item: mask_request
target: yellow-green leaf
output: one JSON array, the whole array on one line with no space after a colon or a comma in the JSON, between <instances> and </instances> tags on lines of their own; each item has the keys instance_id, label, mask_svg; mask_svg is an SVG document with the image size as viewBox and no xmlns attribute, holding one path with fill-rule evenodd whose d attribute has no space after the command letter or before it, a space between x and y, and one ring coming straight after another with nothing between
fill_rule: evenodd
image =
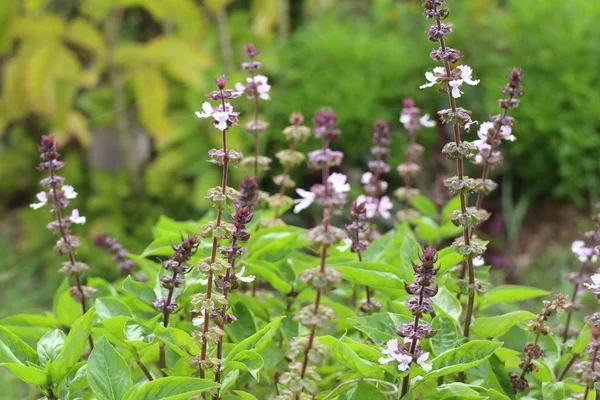
<instances>
[{"instance_id":1,"label":"yellow-green leaf","mask_svg":"<svg viewBox=\"0 0 600 400\"><path fill-rule=\"evenodd\" d=\"M166 139L172 131L172 125L166 114L168 99L168 93L166 85L159 71L156 68L146 67L135 71L133 75L133 82L137 106L141 121L144 126L149 132L153 138L160 141Z\"/></svg>"}]
</instances>

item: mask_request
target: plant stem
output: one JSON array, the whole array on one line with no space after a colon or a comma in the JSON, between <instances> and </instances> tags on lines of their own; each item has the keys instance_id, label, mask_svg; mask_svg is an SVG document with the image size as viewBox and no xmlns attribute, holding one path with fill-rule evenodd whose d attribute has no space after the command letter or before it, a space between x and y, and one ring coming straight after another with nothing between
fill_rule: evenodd
<instances>
[{"instance_id":1,"label":"plant stem","mask_svg":"<svg viewBox=\"0 0 600 400\"><path fill-rule=\"evenodd\" d=\"M154 380L152 376L146 366L140 360L136 360L138 365L142 370L145 375L149 381L153 381Z\"/></svg>"},{"instance_id":2,"label":"plant stem","mask_svg":"<svg viewBox=\"0 0 600 400\"><path fill-rule=\"evenodd\" d=\"M414 321L414 330L415 334L413 335L411 344L410 349L410 354L413 355L416 349L418 343L418 339L416 335L417 330L419 326L419 322L420 318L419 314L416 314ZM408 392L410 384L410 373L403 378L402 390L400 398L404 397ZM419 305L423 305L423 298L424 300L423 294L426 286L422 286L419 295ZM414 360L410 363L414 362Z\"/></svg>"},{"instance_id":3,"label":"plant stem","mask_svg":"<svg viewBox=\"0 0 600 400\"><path fill-rule=\"evenodd\" d=\"M62 217L61 205L56 201L57 197L57 184L55 178L55 173L53 165L49 166L49 172L51 179L51 184L50 184L54 200L53 209L58 223L59 231L68 251L67 254L69 262L74 271L76 269L76 263L70 239L68 233L65 229L63 215ZM83 315L87 312L86 298L79 273L75 275L76 286L80 296L80 302ZM93 339L90 333L88 338L90 349L93 349L94 345Z\"/></svg>"},{"instance_id":4,"label":"plant stem","mask_svg":"<svg viewBox=\"0 0 600 400\"><path fill-rule=\"evenodd\" d=\"M475 294L474 290L475 278L475 273L472 260L469 256L462 262L466 264L466 268L468 272L469 289L469 293L466 316L464 324L464 329L463 334L468 341L470 334L470 325L473 313ZM458 147L461 142L460 128L458 120L454 118L453 125L454 141ZM452 112L456 113L457 109L456 102L451 93L451 88L449 82L446 82L446 89ZM464 176L463 167L463 158L460 156L456 158L456 166L458 178L462 180ZM465 194L462 191L459 196L460 199L461 213L466 214L467 203ZM470 233L467 226L463 226L463 238L466 246L470 246ZM443 62L447 77L451 78L451 68L448 60L443 60ZM442 51L446 51L446 46L444 38L440 37L439 41ZM438 15L436 22L438 29L441 30L441 23Z\"/></svg>"},{"instance_id":5,"label":"plant stem","mask_svg":"<svg viewBox=\"0 0 600 400\"><path fill-rule=\"evenodd\" d=\"M284 166L284 170L282 174L282 183L279 190L278 195L280 199L284 196L286 189L286 183L290 174L290 166L287 162ZM279 204L275 207L274 214L274 220L278 219L280 215L280 208ZM292 138L290 145L289 150L294 151L296 147L296 140Z\"/></svg>"},{"instance_id":6,"label":"plant stem","mask_svg":"<svg viewBox=\"0 0 600 400\"><path fill-rule=\"evenodd\" d=\"M228 169L229 159L227 147L227 128L222 131L222 139L223 151L225 155L223 159L222 176L221 188L224 195L226 193L228 177ZM206 335L209 329L210 315L203 309L204 317L203 333L200 358L201 362L206 360L207 350L207 342ZM208 276L206 299L209 300L212 298L213 282L213 275L212 271L209 271ZM210 263L211 267L215 262L217 254L218 244L218 239L213 237L212 247L210 259ZM223 214L223 207L219 207L217 213L215 228L220 227L221 225ZM200 378L205 378L205 372L201 364L200 369ZM222 90L221 89L222 106L225 110L225 102Z\"/></svg>"},{"instance_id":7,"label":"plant stem","mask_svg":"<svg viewBox=\"0 0 600 400\"><path fill-rule=\"evenodd\" d=\"M578 358L578 354L573 354L571 358L566 365L558 378L558 382L562 381L565 377L568 372L577 359Z\"/></svg>"},{"instance_id":8,"label":"plant stem","mask_svg":"<svg viewBox=\"0 0 600 400\"><path fill-rule=\"evenodd\" d=\"M594 372L599 349L600 347L600 343L596 342L595 345L591 363L591 371ZM584 400L588 400L587 399L590 389L590 385L586 385L586 387L583 398ZM600 393L600 391L599 390L596 390L596 398L597 400Z\"/></svg>"},{"instance_id":9,"label":"plant stem","mask_svg":"<svg viewBox=\"0 0 600 400\"><path fill-rule=\"evenodd\" d=\"M522 371L518 379L519 381L523 380L526 374L533 359L534 358L530 355L529 354L526 360L522 369ZM537 346L539 339L541 335L541 328L538 328L538 330L536 333L535 338L533 344L533 346ZM537 319L541 320L539 325L541 326L542 325L544 320L542 315L539 315Z\"/></svg>"}]
</instances>

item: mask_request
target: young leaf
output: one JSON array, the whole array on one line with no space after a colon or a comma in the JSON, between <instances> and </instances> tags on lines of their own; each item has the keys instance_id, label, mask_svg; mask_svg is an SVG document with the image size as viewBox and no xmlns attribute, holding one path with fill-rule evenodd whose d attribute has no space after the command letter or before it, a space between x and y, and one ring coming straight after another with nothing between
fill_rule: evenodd
<instances>
[{"instance_id":1,"label":"young leaf","mask_svg":"<svg viewBox=\"0 0 600 400\"><path fill-rule=\"evenodd\" d=\"M536 318L536 315L528 311L520 310L493 317L481 317L476 319L472 326L472 331L475 335L487 338L493 338L500 337L507 333L513 326L521 322L532 320Z\"/></svg>"},{"instance_id":2,"label":"young leaf","mask_svg":"<svg viewBox=\"0 0 600 400\"><path fill-rule=\"evenodd\" d=\"M151 304L156 299L156 295L152 288L143 283L132 280L129 275L123 282L123 290L133 294L145 302Z\"/></svg>"},{"instance_id":3,"label":"young leaf","mask_svg":"<svg viewBox=\"0 0 600 400\"><path fill-rule=\"evenodd\" d=\"M462 312L462 307L458 299L450 292L443 286L441 286L436 296L433 298L434 304L437 308L455 320L459 325L461 322L460 320Z\"/></svg>"},{"instance_id":4,"label":"young leaf","mask_svg":"<svg viewBox=\"0 0 600 400\"><path fill-rule=\"evenodd\" d=\"M45 367L48 362L52 362L56 359L66 340L66 336L62 330L56 329L45 334L40 340L37 345L37 351L39 358L41 367Z\"/></svg>"},{"instance_id":5,"label":"young leaf","mask_svg":"<svg viewBox=\"0 0 600 400\"><path fill-rule=\"evenodd\" d=\"M417 195L410 200L411 205L416 209L422 214L428 217L435 217L437 214L437 208L435 204L429 199L423 195Z\"/></svg>"},{"instance_id":6,"label":"young leaf","mask_svg":"<svg viewBox=\"0 0 600 400\"><path fill-rule=\"evenodd\" d=\"M242 391L238 390L234 390L234 393L238 396L243 400L258 400L255 396L247 392Z\"/></svg>"},{"instance_id":7,"label":"young leaf","mask_svg":"<svg viewBox=\"0 0 600 400\"><path fill-rule=\"evenodd\" d=\"M464 344L458 348L451 349L439 355L431 362L433 367L432 371L426 374L424 378L428 380L454 373L461 372L474 367L486 361L496 350L502 346L503 342L494 342L482 340L474 340Z\"/></svg>"},{"instance_id":8,"label":"young leaf","mask_svg":"<svg viewBox=\"0 0 600 400\"><path fill-rule=\"evenodd\" d=\"M282 294L286 295L292 291L292 286L273 270L275 267L272 269L268 267L268 264L272 264L266 261L261 261L255 260L251 261L247 260L244 260L243 263L248 268L250 273L254 274L264 279L268 282L277 290Z\"/></svg>"},{"instance_id":9,"label":"young leaf","mask_svg":"<svg viewBox=\"0 0 600 400\"><path fill-rule=\"evenodd\" d=\"M543 400L561 400L565 399L565 388L563 382L542 382L542 390Z\"/></svg>"},{"instance_id":10,"label":"young leaf","mask_svg":"<svg viewBox=\"0 0 600 400\"><path fill-rule=\"evenodd\" d=\"M256 352L251 350L245 350L238 353L234 354L232 358L227 362L226 368L224 373L227 374L232 370L237 369L250 372L249 373L253 376L255 380L259 381L259 374L264 365L264 361L262 357Z\"/></svg>"},{"instance_id":11,"label":"young leaf","mask_svg":"<svg viewBox=\"0 0 600 400\"><path fill-rule=\"evenodd\" d=\"M212 381L198 378L188 377L165 377L153 380L142 385L137 385L131 388L120 400L172 400L179 399L183 400L219 386L219 384Z\"/></svg>"},{"instance_id":12,"label":"young leaf","mask_svg":"<svg viewBox=\"0 0 600 400\"><path fill-rule=\"evenodd\" d=\"M368 263L369 266L352 267L350 266L333 266L333 268L341 272L344 279L364 285L375 288L404 289L404 282L395 274L369 268L370 267L377 267L379 263Z\"/></svg>"},{"instance_id":13,"label":"young leaf","mask_svg":"<svg viewBox=\"0 0 600 400\"><path fill-rule=\"evenodd\" d=\"M382 379L384 375L384 371L380 368L378 364L360 358L356 352L350 348L350 346L331 336L325 336L318 339L320 342L329 348L334 359L364 377L379 379Z\"/></svg>"},{"instance_id":14,"label":"young leaf","mask_svg":"<svg viewBox=\"0 0 600 400\"><path fill-rule=\"evenodd\" d=\"M58 355L50 365L49 370L49 375L52 382L56 384L60 383L70 370L80 359L85 349L88 342L88 338L90 334L95 308L92 307L74 323Z\"/></svg>"},{"instance_id":15,"label":"young leaf","mask_svg":"<svg viewBox=\"0 0 600 400\"><path fill-rule=\"evenodd\" d=\"M585 349L590 342L591 336L589 325L586 324L582 329L571 349L571 352L575 354L581 354Z\"/></svg>"},{"instance_id":16,"label":"young leaf","mask_svg":"<svg viewBox=\"0 0 600 400\"><path fill-rule=\"evenodd\" d=\"M108 319L109 318L119 316L123 316L132 317L132 313L129 307L118 299L109 297L96 298L95 305L96 311L100 320Z\"/></svg>"},{"instance_id":17,"label":"young leaf","mask_svg":"<svg viewBox=\"0 0 600 400\"><path fill-rule=\"evenodd\" d=\"M88 360L87 369L87 378L90 386L93 391L100 400L121 400L125 394L132 386L131 373L128 365L124 358L113 347L103 335L93 349Z\"/></svg>"},{"instance_id":18,"label":"young leaf","mask_svg":"<svg viewBox=\"0 0 600 400\"><path fill-rule=\"evenodd\" d=\"M224 363L226 367L227 362L235 357L235 354L245 350L253 350L259 353L267 347L279 329L281 322L284 317L283 316L277 318L258 331L253 335L236 344L228 353Z\"/></svg>"},{"instance_id":19,"label":"young leaf","mask_svg":"<svg viewBox=\"0 0 600 400\"><path fill-rule=\"evenodd\" d=\"M5 362L21 364L26 364L30 363L37 364L40 362L36 351L16 335L14 334L4 327L0 327L0 362Z\"/></svg>"}]
</instances>

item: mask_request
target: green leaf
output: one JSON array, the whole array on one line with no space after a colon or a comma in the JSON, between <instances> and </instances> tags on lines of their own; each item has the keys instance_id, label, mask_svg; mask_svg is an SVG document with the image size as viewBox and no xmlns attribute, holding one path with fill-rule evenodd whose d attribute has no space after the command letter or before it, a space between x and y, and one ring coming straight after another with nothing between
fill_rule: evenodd
<instances>
[{"instance_id":1,"label":"green leaf","mask_svg":"<svg viewBox=\"0 0 600 400\"><path fill-rule=\"evenodd\" d=\"M456 210L460 210L461 208L460 196L455 196L446 204L442 211L442 223L445 223L450 222L449 216L452 212Z\"/></svg>"},{"instance_id":2,"label":"green leaf","mask_svg":"<svg viewBox=\"0 0 600 400\"><path fill-rule=\"evenodd\" d=\"M95 302L95 307L100 321L113 317L119 316L123 316L132 317L131 311L129 307L118 299L109 297L100 297Z\"/></svg>"},{"instance_id":3,"label":"green leaf","mask_svg":"<svg viewBox=\"0 0 600 400\"><path fill-rule=\"evenodd\" d=\"M440 227L430 218L423 216L413 221L415 225L415 234L423 241L430 243L435 243L439 240L440 236Z\"/></svg>"},{"instance_id":4,"label":"green leaf","mask_svg":"<svg viewBox=\"0 0 600 400\"><path fill-rule=\"evenodd\" d=\"M508 332L513 326L522 322L532 320L536 318L536 315L528 311L520 310L493 317L481 317L476 319L471 328L471 330L475 335L488 338L494 338L502 336Z\"/></svg>"},{"instance_id":5,"label":"green leaf","mask_svg":"<svg viewBox=\"0 0 600 400\"><path fill-rule=\"evenodd\" d=\"M172 327L165 328L161 325L157 325L155 332L159 339L165 343L172 350L181 356L191 358L190 354L197 354L200 352L200 348L197 343L186 331Z\"/></svg>"},{"instance_id":6,"label":"green leaf","mask_svg":"<svg viewBox=\"0 0 600 400\"><path fill-rule=\"evenodd\" d=\"M257 329L254 316L245 303L239 302L232 306L232 314L236 316L237 320L233 323L225 326L226 331L228 335L232 340L232 341L239 342L255 333Z\"/></svg>"},{"instance_id":7,"label":"green leaf","mask_svg":"<svg viewBox=\"0 0 600 400\"><path fill-rule=\"evenodd\" d=\"M47 383L47 376L45 371L37 367L24 365L17 363L0 363L0 366L4 367L10 370L12 373L25 382L29 384L41 386L45 386Z\"/></svg>"},{"instance_id":8,"label":"green leaf","mask_svg":"<svg viewBox=\"0 0 600 400\"><path fill-rule=\"evenodd\" d=\"M235 369L247 371L253 376L255 380L259 381L259 374L264 365L264 361L262 357L255 351L249 350L244 350L233 355L233 357L227 362L226 367L224 373L226 374Z\"/></svg>"},{"instance_id":9,"label":"green leaf","mask_svg":"<svg viewBox=\"0 0 600 400\"><path fill-rule=\"evenodd\" d=\"M220 385L210 380L188 377L166 377L153 380L142 385L137 385L130 389L126 395L121 399L126 400L165 400L186 399L190 397L218 387Z\"/></svg>"},{"instance_id":10,"label":"green leaf","mask_svg":"<svg viewBox=\"0 0 600 400\"><path fill-rule=\"evenodd\" d=\"M122 356L113 347L103 335L93 348L88 360L87 369L87 378L91 388L100 400L121 400L125 394L132 386L131 373L128 364Z\"/></svg>"},{"instance_id":11,"label":"green leaf","mask_svg":"<svg viewBox=\"0 0 600 400\"><path fill-rule=\"evenodd\" d=\"M53 383L58 384L62 381L69 371L79 360L85 349L88 342L88 338L90 334L95 308L92 307L74 323L56 359L50 364L49 373L50 378Z\"/></svg>"},{"instance_id":12,"label":"green leaf","mask_svg":"<svg viewBox=\"0 0 600 400\"><path fill-rule=\"evenodd\" d=\"M565 399L565 388L563 382L542 382L542 390L543 400L561 400Z\"/></svg>"},{"instance_id":13,"label":"green leaf","mask_svg":"<svg viewBox=\"0 0 600 400\"><path fill-rule=\"evenodd\" d=\"M459 301L454 294L449 291L442 285L434 298L433 296L434 305L440 310L455 320L459 325L462 312L462 307Z\"/></svg>"},{"instance_id":14,"label":"green leaf","mask_svg":"<svg viewBox=\"0 0 600 400\"><path fill-rule=\"evenodd\" d=\"M414 275L414 271L412 269L412 262L418 259L421 249L419 245L414 238L410 236L406 236L400 250L401 271L401 275L405 281L412 281Z\"/></svg>"},{"instance_id":15,"label":"green leaf","mask_svg":"<svg viewBox=\"0 0 600 400\"><path fill-rule=\"evenodd\" d=\"M137 68L132 75L136 102L140 119L143 125L154 139L160 142L169 137L173 130L172 121L169 120L167 115L168 95L167 85L158 68L151 66Z\"/></svg>"},{"instance_id":16,"label":"green leaf","mask_svg":"<svg viewBox=\"0 0 600 400\"><path fill-rule=\"evenodd\" d=\"M571 349L571 353L578 354L584 353L583 352L590 342L591 336L589 325L586 324L582 329Z\"/></svg>"},{"instance_id":17,"label":"green leaf","mask_svg":"<svg viewBox=\"0 0 600 400\"><path fill-rule=\"evenodd\" d=\"M253 335L236 344L228 353L224 363L226 368L227 362L235 357L236 354L245 350L253 350L260 354L261 351L268 347L272 339L279 329L282 320L284 316L277 318L258 331Z\"/></svg>"},{"instance_id":18,"label":"green leaf","mask_svg":"<svg viewBox=\"0 0 600 400\"><path fill-rule=\"evenodd\" d=\"M155 293L153 289L143 283L132 280L130 275L123 282L123 290L133 294L145 302L151 304L157 298Z\"/></svg>"},{"instance_id":19,"label":"green leaf","mask_svg":"<svg viewBox=\"0 0 600 400\"><path fill-rule=\"evenodd\" d=\"M456 323L452 319L442 315L437 315L432 322L432 327L437 333L430 339L430 344L434 355L438 355L453 348L459 341L460 335Z\"/></svg>"},{"instance_id":20,"label":"green leaf","mask_svg":"<svg viewBox=\"0 0 600 400\"><path fill-rule=\"evenodd\" d=\"M27 314L17 314L0 319L0 325L7 329L22 339L29 339L36 342L47 332L56 326L56 320L49 312L47 315Z\"/></svg>"},{"instance_id":21,"label":"green leaf","mask_svg":"<svg viewBox=\"0 0 600 400\"><path fill-rule=\"evenodd\" d=\"M332 267L342 273L343 278L349 281L375 288L404 289L404 283L398 276L393 273L374 269L387 264L373 263L355 263L356 267L352 266L339 266L333 265Z\"/></svg>"},{"instance_id":22,"label":"green leaf","mask_svg":"<svg viewBox=\"0 0 600 400\"><path fill-rule=\"evenodd\" d=\"M4 327L0 327L0 362L5 362L21 364L39 364L39 359L35 350L17 336Z\"/></svg>"},{"instance_id":23,"label":"green leaf","mask_svg":"<svg viewBox=\"0 0 600 400\"><path fill-rule=\"evenodd\" d=\"M464 344L458 348L449 350L441 354L431 361L433 367L431 372L427 373L424 378L428 380L455 373L464 371L474 367L486 361L496 350L502 346L503 342L494 342L483 340L474 340Z\"/></svg>"},{"instance_id":24,"label":"green leaf","mask_svg":"<svg viewBox=\"0 0 600 400\"><path fill-rule=\"evenodd\" d=\"M41 366L45 367L48 362L52 362L56 359L66 340L66 336L62 330L56 329L45 334L40 340L37 345L37 351L39 358Z\"/></svg>"},{"instance_id":25,"label":"green leaf","mask_svg":"<svg viewBox=\"0 0 600 400\"><path fill-rule=\"evenodd\" d=\"M534 287L514 285L501 285L490 290L485 297L486 303L489 304L512 302L516 302L538 297L546 296L550 294L548 291Z\"/></svg>"},{"instance_id":26,"label":"green leaf","mask_svg":"<svg viewBox=\"0 0 600 400\"><path fill-rule=\"evenodd\" d=\"M350 346L331 336L325 336L318 338L319 342L320 342L329 348L334 359L345 366L365 377L378 379L382 379L384 375L384 372L378 364L360 358L356 352L350 348Z\"/></svg>"},{"instance_id":27,"label":"green leaf","mask_svg":"<svg viewBox=\"0 0 600 400\"><path fill-rule=\"evenodd\" d=\"M277 290L282 294L286 295L292 291L293 287L279 275L275 272L276 268L273 264L266 261L254 261L244 260L243 263L249 270L250 274L254 274L264 279L268 282Z\"/></svg>"},{"instance_id":28,"label":"green leaf","mask_svg":"<svg viewBox=\"0 0 600 400\"><path fill-rule=\"evenodd\" d=\"M238 390L234 390L234 393L238 396L243 400L258 400L255 396L247 392L242 391Z\"/></svg>"},{"instance_id":29,"label":"green leaf","mask_svg":"<svg viewBox=\"0 0 600 400\"><path fill-rule=\"evenodd\" d=\"M478 392L467 385L463 383L457 382L446 384L440 386L433 391L432 396L433 399L452 399L477 400L482 399Z\"/></svg>"},{"instance_id":30,"label":"green leaf","mask_svg":"<svg viewBox=\"0 0 600 400\"><path fill-rule=\"evenodd\" d=\"M428 217L435 217L437 214L437 208L435 204L429 199L423 195L417 195L410 200L411 205L416 209L422 214Z\"/></svg>"}]
</instances>

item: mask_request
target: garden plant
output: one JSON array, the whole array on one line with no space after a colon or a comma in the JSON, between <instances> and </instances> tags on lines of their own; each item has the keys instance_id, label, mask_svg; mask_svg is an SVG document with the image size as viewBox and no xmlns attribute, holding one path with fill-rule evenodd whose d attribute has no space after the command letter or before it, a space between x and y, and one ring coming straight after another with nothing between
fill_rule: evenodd
<instances>
[{"instance_id":1,"label":"garden plant","mask_svg":"<svg viewBox=\"0 0 600 400\"><path fill-rule=\"evenodd\" d=\"M45 227L56 237L56 270L65 277L55 294L52 311L44 314L16 314L0 321L0 365L31 386L35 398L121 400L189 399L240 400L421 399L514 400L600 399L600 313L581 315L581 300L600 296L600 273L595 273L600 237L600 213L592 218L595 228L573 242L572 251L581 267L568 275L572 293L551 293L532 285L493 284L485 250L492 244L479 228L492 216L486 209L486 197L498 187L490 172L503 161L502 150L521 135L512 112L517 106L527 107L524 86L526 72L516 67L509 70L495 110L488 110L490 117L462 107L461 102L472 87L486 84L463 59L477 57L452 47L453 15L461 13L460 1L449 7L446 0L424 0L423 14L431 23L425 34L434 47L430 52L431 68L424 72L423 90L438 90L444 108L429 116L414 99L405 98L395 120L373 120L372 132L364 132L360 142L368 157L368 169L357 175L345 174L339 143L345 140L336 112L326 104L315 110L289 110L289 125L281 133L285 147L262 149L260 137L271 128L260 114L278 100L271 94L271 81L263 74L259 48L250 42L244 48L246 81L234 83L225 74L214 79L214 87L190 114L212 123L208 131L197 132L218 146L208 151L206 168L219 173L203 198L211 209L199 220L176 221L163 215L152 229L153 240L139 255L120 245L123 238L97 235L94 244L110 253L121 278L111 281L87 275L96 260L80 258L78 226L87 223L84 210L71 207L78 188L70 185L57 136L43 135L38 146L41 190L30 206L41 214L51 212L54 220ZM417 176L424 171L420 133L431 128L447 133L451 140L439 151L451 164L453 176L439 177L445 192L434 201L432 192L418 185ZM309 188L298 187L291 174L302 167L311 170L316 178ZM242 136L249 136L253 151L249 158L233 147ZM234 188L230 174L235 167L249 174ZM401 130L406 147L396 144L391 128ZM247 116L237 110L244 100L254 110ZM397 153L403 161L393 170L389 157ZM267 169L274 170L273 182L263 186ZM315 148L306 154L298 149L300 144ZM540 312L525 311L524 301ZM147 114L146 123L158 122ZM130 174L139 174L132 163Z\"/></svg>"}]
</instances>

